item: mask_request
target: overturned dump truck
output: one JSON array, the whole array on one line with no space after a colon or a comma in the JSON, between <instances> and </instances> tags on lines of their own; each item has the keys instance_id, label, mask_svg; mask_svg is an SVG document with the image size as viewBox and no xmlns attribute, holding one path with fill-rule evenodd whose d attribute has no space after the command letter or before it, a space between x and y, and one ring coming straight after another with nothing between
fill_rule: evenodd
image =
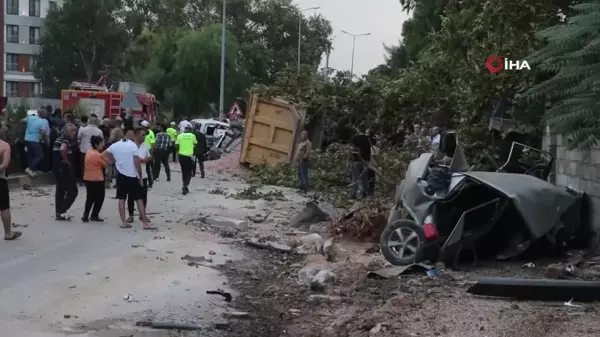
<instances>
[{"instance_id":1,"label":"overturned dump truck","mask_svg":"<svg viewBox=\"0 0 600 337\"><path fill-rule=\"evenodd\" d=\"M508 259L529 253L553 254L562 252L578 239L588 234L587 227L582 221L582 192L554 185L544 180L550 169L539 163L530 165L519 163L514 159L518 151L511 151L507 164L502 166L498 172L483 172L471 171L459 142L454 132L445 132L441 138L439 154L426 153L411 162L408 167L404 179L397 189L396 203L390 214L387 226L380 238L380 247L385 258L394 265L407 265L424 261L445 261L457 268L461 259L469 259L475 262L480 258L494 256L498 259ZM525 152L537 151L530 148ZM553 163L551 158L546 165Z\"/></svg>"},{"instance_id":2,"label":"overturned dump truck","mask_svg":"<svg viewBox=\"0 0 600 337\"><path fill-rule=\"evenodd\" d=\"M298 142L305 118L305 109L282 99L262 97L256 94L251 94L246 115L240 162L247 164L275 164L292 161L293 153Z\"/></svg>"}]
</instances>

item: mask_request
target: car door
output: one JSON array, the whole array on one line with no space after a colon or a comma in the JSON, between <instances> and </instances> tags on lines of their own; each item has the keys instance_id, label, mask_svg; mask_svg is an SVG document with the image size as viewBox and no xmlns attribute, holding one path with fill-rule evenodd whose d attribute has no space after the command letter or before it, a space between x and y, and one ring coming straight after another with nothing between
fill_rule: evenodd
<instances>
[{"instance_id":1,"label":"car door","mask_svg":"<svg viewBox=\"0 0 600 337\"><path fill-rule=\"evenodd\" d=\"M204 129L203 133L206 135L207 143L208 147L211 148L214 144L216 139L215 134L217 126L217 124L215 123L210 123L210 122L204 124Z\"/></svg>"},{"instance_id":2,"label":"car door","mask_svg":"<svg viewBox=\"0 0 600 337\"><path fill-rule=\"evenodd\" d=\"M226 132L228 128L228 127L222 124L217 124L216 126L215 135L216 139L218 139L222 137Z\"/></svg>"}]
</instances>

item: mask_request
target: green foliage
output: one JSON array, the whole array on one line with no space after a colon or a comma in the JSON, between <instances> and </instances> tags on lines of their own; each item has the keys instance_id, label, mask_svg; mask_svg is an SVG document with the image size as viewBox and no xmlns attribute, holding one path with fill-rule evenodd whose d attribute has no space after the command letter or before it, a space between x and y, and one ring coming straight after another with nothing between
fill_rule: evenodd
<instances>
[{"instance_id":1,"label":"green foliage","mask_svg":"<svg viewBox=\"0 0 600 337\"><path fill-rule=\"evenodd\" d=\"M332 144L326 152L317 151L311 155L309 174L309 180L310 188L317 192L326 196L339 205L345 205L348 201L351 183L351 163L348 156L349 150L347 146L339 144ZM381 160L378 168L382 174L376 180L376 198L391 198L395 192L396 184L400 182L405 172L410 159L414 158L415 154L407 151L399 151L390 147L380 152ZM299 186L297 169L290 162L276 165L255 165L250 168L252 173L249 181L256 184L284 186L294 188Z\"/></svg>"},{"instance_id":2,"label":"green foliage","mask_svg":"<svg viewBox=\"0 0 600 337\"><path fill-rule=\"evenodd\" d=\"M124 52L120 68L126 79L146 83L164 107L174 111L176 115L201 115L210 111L209 106L217 103L219 98L222 1L206 1L199 4L176 0L168 0L169 7L163 7L162 3L151 1L143 3L136 0L128 0L129 7L138 9L128 11L126 17L137 22L139 34ZM229 104L237 97L247 97L247 91L253 83L269 84L274 82L281 71L297 65L298 24L301 13L295 8L290 0L227 1L226 68L225 103ZM333 33L329 22L321 17L302 17L302 64L314 71L320 62L323 54L330 46L329 36ZM140 21L142 17L131 12L136 10L142 13L150 12L158 13L155 17Z\"/></svg>"},{"instance_id":3,"label":"green foliage","mask_svg":"<svg viewBox=\"0 0 600 337\"><path fill-rule=\"evenodd\" d=\"M140 76L166 108L172 109L178 116L185 115L195 115L209 110L209 104L216 102L219 96L221 37L221 25L210 25L197 30L166 30L154 33L146 32L140 36L134 45L128 49L127 60L141 59L141 63L132 70ZM226 96L232 99L247 87L244 79L244 69L240 69L236 60L239 50L239 45L233 34L227 33L226 38L226 71L228 83L226 87ZM141 55L148 55L145 60Z\"/></svg>"},{"instance_id":4,"label":"green foliage","mask_svg":"<svg viewBox=\"0 0 600 337\"><path fill-rule=\"evenodd\" d=\"M541 31L537 36L547 41L547 45L538 50L529 57L535 66L551 74L550 78L530 88L526 93L526 97L533 101L546 100L551 103L551 107L546 113L545 117L553 132L562 133L570 139L569 145L570 149L581 148L588 148L597 143L600 136L600 119L597 114L600 100L600 3L596 1L587 1L572 7L576 14L568 19L568 21Z\"/></svg>"},{"instance_id":5,"label":"green foliage","mask_svg":"<svg viewBox=\"0 0 600 337\"><path fill-rule=\"evenodd\" d=\"M128 39L128 35L124 25L116 18L121 6L120 2L114 0L102 1L78 0L66 0L60 9L54 11L50 11L44 21L44 28L40 43L41 47L39 57L36 64L36 77L41 78L44 95L48 97L59 97L61 89L65 89L74 80L94 81L112 65L117 64L121 53Z\"/></svg>"}]
</instances>

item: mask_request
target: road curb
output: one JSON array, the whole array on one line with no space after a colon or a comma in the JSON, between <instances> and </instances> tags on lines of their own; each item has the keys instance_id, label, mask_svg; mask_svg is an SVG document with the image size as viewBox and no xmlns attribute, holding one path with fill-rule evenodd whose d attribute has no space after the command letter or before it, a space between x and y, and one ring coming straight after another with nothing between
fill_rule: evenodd
<instances>
[{"instance_id":1,"label":"road curb","mask_svg":"<svg viewBox=\"0 0 600 337\"><path fill-rule=\"evenodd\" d=\"M35 186L44 185L49 185L55 183L54 175L51 173L44 173L31 177L26 174L12 175L7 178L8 186L10 190L19 189L27 189Z\"/></svg>"}]
</instances>

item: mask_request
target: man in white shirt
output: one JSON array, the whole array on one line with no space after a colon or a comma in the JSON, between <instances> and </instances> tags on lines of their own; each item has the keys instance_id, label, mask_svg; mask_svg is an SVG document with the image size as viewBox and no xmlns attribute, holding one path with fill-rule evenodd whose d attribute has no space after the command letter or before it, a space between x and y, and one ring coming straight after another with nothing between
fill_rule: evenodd
<instances>
[{"instance_id":1,"label":"man in white shirt","mask_svg":"<svg viewBox=\"0 0 600 337\"><path fill-rule=\"evenodd\" d=\"M432 150L436 150L439 148L440 140L439 128L437 127L433 127L432 130L432 137L431 146Z\"/></svg>"},{"instance_id":2,"label":"man in white shirt","mask_svg":"<svg viewBox=\"0 0 600 337\"><path fill-rule=\"evenodd\" d=\"M184 120L179 123L178 127L180 131L180 133L185 133L186 128L191 128L192 126L192 125L188 120L188 118L184 118Z\"/></svg>"},{"instance_id":3,"label":"man in white shirt","mask_svg":"<svg viewBox=\"0 0 600 337\"><path fill-rule=\"evenodd\" d=\"M132 228L131 224L127 223L125 208L128 197L136 201L142 222L144 230L153 230L157 229L147 222L147 217L143 200L143 176L142 161L139 156L139 150L138 146L134 140L141 139L142 143L145 136L143 129L139 128L135 130L128 130L124 139L113 144L103 153L103 156L114 159L117 172L117 198L119 201L119 212L121 219L121 228Z\"/></svg>"},{"instance_id":4,"label":"man in white shirt","mask_svg":"<svg viewBox=\"0 0 600 337\"><path fill-rule=\"evenodd\" d=\"M84 126L79 129L77 139L78 139L79 149L81 154L80 157L81 172L84 172L85 155L88 151L92 149L91 142L91 138L94 136L98 136L103 137L103 133L99 126L99 121L97 117L92 117L88 119L88 124ZM82 180L83 173L79 179Z\"/></svg>"},{"instance_id":5,"label":"man in white shirt","mask_svg":"<svg viewBox=\"0 0 600 337\"><path fill-rule=\"evenodd\" d=\"M144 137L139 138L136 136L135 142L138 149L137 154L142 164L142 195L141 195L145 210L147 207L147 200L149 184L149 179L147 171L149 163L152 159L150 152L150 149L144 139ZM135 200L130 196L127 200L127 205L129 216L126 223L132 223L134 220L134 208ZM150 218L146 217L146 222L150 222ZM140 211L140 220L143 220L142 216Z\"/></svg>"}]
</instances>

